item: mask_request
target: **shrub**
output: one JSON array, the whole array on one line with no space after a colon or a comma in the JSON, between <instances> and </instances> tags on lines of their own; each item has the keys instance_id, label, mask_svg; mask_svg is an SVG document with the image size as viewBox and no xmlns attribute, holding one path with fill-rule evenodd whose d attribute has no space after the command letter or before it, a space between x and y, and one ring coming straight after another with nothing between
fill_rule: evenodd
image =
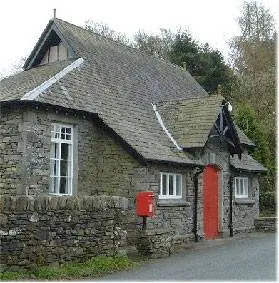
<instances>
[{"instance_id":1,"label":"shrub","mask_svg":"<svg viewBox=\"0 0 279 283\"><path fill-rule=\"evenodd\" d=\"M260 211L262 215L275 215L276 213L276 193L274 192L261 192L260 195Z\"/></svg>"}]
</instances>

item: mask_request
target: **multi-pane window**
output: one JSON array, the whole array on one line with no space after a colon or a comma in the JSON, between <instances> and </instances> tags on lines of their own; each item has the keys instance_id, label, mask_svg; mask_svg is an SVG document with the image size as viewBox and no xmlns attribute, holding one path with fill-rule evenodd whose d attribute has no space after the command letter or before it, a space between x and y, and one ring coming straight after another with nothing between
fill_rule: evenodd
<instances>
[{"instance_id":1,"label":"multi-pane window","mask_svg":"<svg viewBox=\"0 0 279 283\"><path fill-rule=\"evenodd\" d=\"M248 178L246 177L235 177L235 197L238 198L248 198Z\"/></svg>"},{"instance_id":2,"label":"multi-pane window","mask_svg":"<svg viewBox=\"0 0 279 283\"><path fill-rule=\"evenodd\" d=\"M182 194L182 176L181 174L165 173L161 173L160 189L160 193L159 198L181 198Z\"/></svg>"},{"instance_id":3,"label":"multi-pane window","mask_svg":"<svg viewBox=\"0 0 279 283\"><path fill-rule=\"evenodd\" d=\"M71 126L59 124L53 124L51 134L51 142L50 165L50 193L57 194L70 195L72 194L73 172L73 127Z\"/></svg>"}]
</instances>

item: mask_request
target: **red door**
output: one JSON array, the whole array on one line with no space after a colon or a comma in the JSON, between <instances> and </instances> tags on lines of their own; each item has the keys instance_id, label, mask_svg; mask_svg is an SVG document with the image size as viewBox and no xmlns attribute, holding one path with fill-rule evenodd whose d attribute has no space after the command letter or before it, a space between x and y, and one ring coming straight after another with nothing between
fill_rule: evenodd
<instances>
[{"instance_id":1,"label":"red door","mask_svg":"<svg viewBox=\"0 0 279 283\"><path fill-rule=\"evenodd\" d=\"M203 180L204 188L204 229L205 239L215 239L218 235L219 208L218 207L218 183L219 185L218 176L218 171L215 167L208 165L204 170Z\"/></svg>"}]
</instances>

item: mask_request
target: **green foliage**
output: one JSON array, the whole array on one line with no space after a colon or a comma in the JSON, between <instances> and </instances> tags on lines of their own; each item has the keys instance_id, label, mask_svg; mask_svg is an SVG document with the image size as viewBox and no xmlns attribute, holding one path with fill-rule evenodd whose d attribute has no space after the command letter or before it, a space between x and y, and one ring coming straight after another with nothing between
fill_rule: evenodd
<instances>
[{"instance_id":1,"label":"green foliage","mask_svg":"<svg viewBox=\"0 0 279 283\"><path fill-rule=\"evenodd\" d=\"M203 87L208 93L213 93L217 91L218 84L222 86L222 91L224 96L227 97L231 90L231 86L235 79L235 77L232 71L224 61L222 54L217 50L211 49L207 43L203 45L194 40L189 32L180 28L175 33L168 29L161 28L159 33L155 34L149 34L143 31L138 31L134 36L134 42L132 42L124 35L111 29L108 25L88 20L85 25L85 28L105 37L112 39L128 46L134 47L150 55L161 58L182 67L186 66L187 69L191 74Z\"/></svg>"},{"instance_id":2,"label":"green foliage","mask_svg":"<svg viewBox=\"0 0 279 283\"><path fill-rule=\"evenodd\" d=\"M224 59L221 53L217 50L210 48L208 44L201 45L196 42L192 37L190 33L183 31L177 33L171 49L169 52L169 58L171 62L178 65L183 66L184 62L186 63L187 69L191 74L203 87L208 93L214 93L217 89L218 85L222 85L225 93L230 93L230 87L233 82L235 78L232 72L229 67L225 64Z\"/></svg>"},{"instance_id":3,"label":"green foliage","mask_svg":"<svg viewBox=\"0 0 279 283\"><path fill-rule=\"evenodd\" d=\"M267 166L270 159L270 152L268 146L268 141L267 134L264 128L261 123L257 118L254 109L248 104L244 102L244 103L237 105L236 118L237 124L252 141L259 147L257 151L254 152L254 157L260 162Z\"/></svg>"},{"instance_id":4,"label":"green foliage","mask_svg":"<svg viewBox=\"0 0 279 283\"><path fill-rule=\"evenodd\" d=\"M144 32L138 32L135 36L135 40L136 42L135 47L151 55L162 58L171 62L172 63L182 67L186 67L191 74L204 88L207 92L212 93L217 90L218 85L223 85L223 90L225 97L230 91L231 85L235 78L231 69L227 66L221 53L217 50L210 48L208 44L201 45L191 37L190 32L180 29L173 33L169 30L165 29L161 29L159 34L155 35L150 35Z\"/></svg>"},{"instance_id":5,"label":"green foliage","mask_svg":"<svg viewBox=\"0 0 279 283\"><path fill-rule=\"evenodd\" d=\"M275 113L276 73L275 59L276 41L276 35L273 18L268 10L255 1L244 3L242 11L238 21L242 35L233 38L231 42L232 56L232 64L237 73L238 77L233 86L230 97L237 110L236 117L237 123L251 140L256 144L257 148L253 154L254 158L263 164L269 171L261 181L261 191L275 191L276 161L276 140L275 135L276 131L275 122L276 117Z\"/></svg>"},{"instance_id":6,"label":"green foliage","mask_svg":"<svg viewBox=\"0 0 279 283\"><path fill-rule=\"evenodd\" d=\"M106 256L98 256L91 259L85 262L78 262L66 263L59 267L51 267L49 266L41 267L36 270L23 273L17 272L1 272L1 280L15 280L26 279L49 280L71 280L85 278L91 278L117 271L124 270L135 267L136 263L130 260L125 256L110 257Z\"/></svg>"},{"instance_id":7,"label":"green foliage","mask_svg":"<svg viewBox=\"0 0 279 283\"><path fill-rule=\"evenodd\" d=\"M254 109L247 103L237 104L236 114L235 117L238 125L244 132L257 146L256 150L251 155L268 169L267 173L261 181L261 189L264 191L274 191L275 187L275 177L276 173L275 164L276 162L274 153L275 149L271 147L271 143L269 133L266 128L258 117Z\"/></svg>"},{"instance_id":8,"label":"green foliage","mask_svg":"<svg viewBox=\"0 0 279 283\"><path fill-rule=\"evenodd\" d=\"M261 191L260 194L260 214L266 216L276 215L276 193L274 192L265 192Z\"/></svg>"},{"instance_id":9,"label":"green foliage","mask_svg":"<svg viewBox=\"0 0 279 283\"><path fill-rule=\"evenodd\" d=\"M18 280L22 279L24 275L18 272L0 272L0 280L3 281L7 281Z\"/></svg>"}]
</instances>

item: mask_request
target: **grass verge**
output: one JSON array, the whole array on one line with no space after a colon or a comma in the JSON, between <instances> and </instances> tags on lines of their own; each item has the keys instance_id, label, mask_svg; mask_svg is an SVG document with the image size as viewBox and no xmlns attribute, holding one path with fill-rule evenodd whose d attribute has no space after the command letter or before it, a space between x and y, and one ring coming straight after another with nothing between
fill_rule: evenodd
<instances>
[{"instance_id":1,"label":"grass verge","mask_svg":"<svg viewBox=\"0 0 279 283\"><path fill-rule=\"evenodd\" d=\"M89 259L85 262L74 262L66 263L58 267L39 267L36 271L18 272L0 272L0 281L21 280L26 280L30 279L37 280L72 280L86 278L94 278L117 271L125 270L130 269L139 265L139 263L130 259L126 256L111 257L107 256L100 256Z\"/></svg>"}]
</instances>

